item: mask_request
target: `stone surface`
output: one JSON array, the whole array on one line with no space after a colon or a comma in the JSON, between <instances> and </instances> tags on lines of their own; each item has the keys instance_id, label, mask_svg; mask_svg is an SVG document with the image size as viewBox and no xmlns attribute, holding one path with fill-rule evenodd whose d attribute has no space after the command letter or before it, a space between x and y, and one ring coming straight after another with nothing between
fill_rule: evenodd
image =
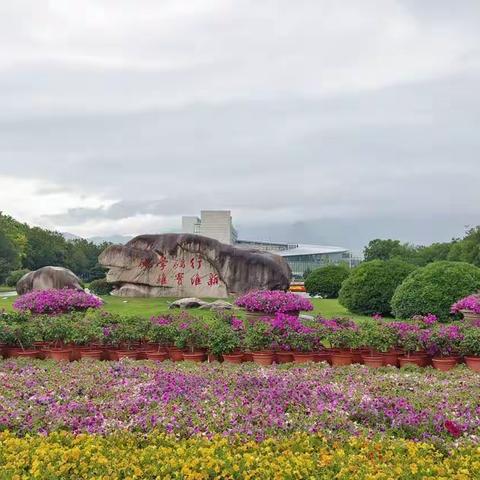
<instances>
[{"instance_id":1,"label":"stone surface","mask_svg":"<svg viewBox=\"0 0 480 480\"><path fill-rule=\"evenodd\" d=\"M206 304L200 307L200 309L217 310L232 310L234 307L234 305L228 302L221 300L217 300L215 301L210 303L206 303Z\"/></svg>"},{"instance_id":2,"label":"stone surface","mask_svg":"<svg viewBox=\"0 0 480 480\"><path fill-rule=\"evenodd\" d=\"M82 284L79 278L70 270L62 267L47 266L28 273L21 278L17 283L16 287L17 293L21 295L30 291L35 290L57 289L68 288L82 290Z\"/></svg>"},{"instance_id":3,"label":"stone surface","mask_svg":"<svg viewBox=\"0 0 480 480\"><path fill-rule=\"evenodd\" d=\"M169 307L170 309L179 308L185 309L203 307L209 304L208 303L197 298L184 298L175 301L170 304Z\"/></svg>"},{"instance_id":4,"label":"stone surface","mask_svg":"<svg viewBox=\"0 0 480 480\"><path fill-rule=\"evenodd\" d=\"M140 296L157 297L161 296L184 297L205 297L224 298L232 294L241 294L251 290L261 289L270 290L286 290L290 284L291 271L286 261L280 256L265 252L237 248L200 235L186 234L165 234L161 235L139 235L124 245L111 245L99 257L99 262L108 269L107 281L117 285L112 295L125 296Z\"/></svg>"}]
</instances>

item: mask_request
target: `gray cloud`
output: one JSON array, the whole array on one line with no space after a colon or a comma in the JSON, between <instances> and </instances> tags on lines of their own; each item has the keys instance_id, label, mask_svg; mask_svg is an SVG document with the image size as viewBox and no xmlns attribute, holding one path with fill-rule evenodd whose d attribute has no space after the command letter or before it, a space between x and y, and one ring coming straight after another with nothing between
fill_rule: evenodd
<instances>
[{"instance_id":1,"label":"gray cloud","mask_svg":"<svg viewBox=\"0 0 480 480\"><path fill-rule=\"evenodd\" d=\"M222 2L206 0L184 4L177 2L145 2L144 9L133 8L130 2L86 2L80 16L73 1L44 10L30 2L7 2L0 9L0 131L0 183L2 209L30 221L83 235L122 234L172 230L180 226L180 215L210 208L231 208L243 236L341 244L357 249L373 236L397 236L416 243L443 240L462 233L464 224L478 224L479 184L480 122L480 13L478 3L465 1L457 10L449 1L367 1L360 7L357 2ZM14 179L28 179L37 183L30 193L32 213L19 207ZM73 196L62 208L53 195Z\"/></svg>"}]
</instances>

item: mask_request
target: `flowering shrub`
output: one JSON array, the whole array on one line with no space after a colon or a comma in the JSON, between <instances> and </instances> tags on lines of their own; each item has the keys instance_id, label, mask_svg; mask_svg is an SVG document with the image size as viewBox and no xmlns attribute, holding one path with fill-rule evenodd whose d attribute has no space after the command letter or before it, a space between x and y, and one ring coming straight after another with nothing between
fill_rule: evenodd
<instances>
[{"instance_id":1,"label":"flowering shrub","mask_svg":"<svg viewBox=\"0 0 480 480\"><path fill-rule=\"evenodd\" d=\"M430 313L426 315L416 315L412 317L412 320L416 322L419 326L424 328L428 328L434 325L438 322L438 317L435 315Z\"/></svg>"},{"instance_id":2,"label":"flowering shrub","mask_svg":"<svg viewBox=\"0 0 480 480\"><path fill-rule=\"evenodd\" d=\"M2 428L21 434L45 433L64 430L80 433L110 434L119 431L148 432L154 429L176 435L177 439L200 435L208 437L217 434L232 439L238 435L255 441L269 437L288 438L295 432L322 432L331 440L342 441L352 435L374 436L386 440L392 437L427 441L449 449L470 442L479 443L480 421L477 398L480 387L480 376L460 366L446 377L430 368L416 373L393 369L374 371L359 365L343 369L330 368L323 364L310 364L301 368L280 366L262 369L246 364L236 366L204 363L200 366L167 362L159 364L137 361L122 361L117 363L84 361L62 364L46 361L7 360L0 363L1 406L0 415ZM448 420L462 433L456 438L446 426Z\"/></svg>"},{"instance_id":3,"label":"flowering shrub","mask_svg":"<svg viewBox=\"0 0 480 480\"><path fill-rule=\"evenodd\" d=\"M64 432L41 436L18 437L9 432L1 432L0 437L0 477L7 479L23 479L40 478L54 480L69 478L127 479L180 478L187 480L206 479L294 479L349 480L386 479L393 478L406 480L421 479L442 479L461 480L477 478L480 453L475 446L464 446L447 453L426 442L417 443L400 439L373 440L365 437L351 437L340 443L330 441L320 434L297 433L280 440L268 438L260 442L237 440L230 441L219 436L209 438L195 437L187 440L157 432L145 436L126 432L105 436L81 435L77 436Z\"/></svg>"},{"instance_id":4,"label":"flowering shrub","mask_svg":"<svg viewBox=\"0 0 480 480\"><path fill-rule=\"evenodd\" d=\"M451 308L451 313L459 313L463 310L468 310L475 313L480 314L480 295L471 295L466 297L465 297L453 304Z\"/></svg>"},{"instance_id":5,"label":"flowering shrub","mask_svg":"<svg viewBox=\"0 0 480 480\"><path fill-rule=\"evenodd\" d=\"M428 337L425 338L425 346L429 354L435 356L445 356L458 355L462 338L463 340L463 335L460 329L457 325L451 325L449 326L442 326L430 331Z\"/></svg>"},{"instance_id":6,"label":"flowering shrub","mask_svg":"<svg viewBox=\"0 0 480 480\"><path fill-rule=\"evenodd\" d=\"M313 305L309 300L294 293L279 291L253 291L239 297L235 302L236 305L242 307L251 312L262 312L267 314L284 313L290 313L302 311L309 311L313 310Z\"/></svg>"},{"instance_id":7,"label":"flowering shrub","mask_svg":"<svg viewBox=\"0 0 480 480\"><path fill-rule=\"evenodd\" d=\"M475 356L480 357L480 328L473 328L469 329L465 329L463 337L460 343L460 350L464 355L471 356Z\"/></svg>"},{"instance_id":8,"label":"flowering shrub","mask_svg":"<svg viewBox=\"0 0 480 480\"><path fill-rule=\"evenodd\" d=\"M103 305L103 301L97 297L80 290L66 289L49 289L51 290L33 291L21 296L13 303L13 307L17 310L22 311L29 311L33 314L44 314L55 315L75 311L83 311L92 308L98 308Z\"/></svg>"}]
</instances>

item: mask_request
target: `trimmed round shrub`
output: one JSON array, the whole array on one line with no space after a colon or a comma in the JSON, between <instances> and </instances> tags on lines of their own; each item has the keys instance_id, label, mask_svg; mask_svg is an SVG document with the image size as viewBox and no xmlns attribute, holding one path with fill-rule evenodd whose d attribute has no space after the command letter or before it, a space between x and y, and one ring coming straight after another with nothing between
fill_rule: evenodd
<instances>
[{"instance_id":1,"label":"trimmed round shrub","mask_svg":"<svg viewBox=\"0 0 480 480\"><path fill-rule=\"evenodd\" d=\"M28 269L19 269L21 270L17 270L11 271L6 279L6 285L10 287L15 287L18 281L26 274L30 272L30 270Z\"/></svg>"},{"instance_id":2,"label":"trimmed round shrub","mask_svg":"<svg viewBox=\"0 0 480 480\"><path fill-rule=\"evenodd\" d=\"M329 265L316 269L309 274L305 281L305 287L307 292L312 296L319 295L325 298L337 298L343 282L350 274L350 269L345 265Z\"/></svg>"},{"instance_id":3,"label":"trimmed round shrub","mask_svg":"<svg viewBox=\"0 0 480 480\"><path fill-rule=\"evenodd\" d=\"M352 312L367 315L372 315L376 313L384 315L390 315L392 311L390 303L395 290L410 273L416 268L414 265L398 260L375 260L362 263L352 271L348 278L344 281L339 293L339 302Z\"/></svg>"},{"instance_id":4,"label":"trimmed round shrub","mask_svg":"<svg viewBox=\"0 0 480 480\"><path fill-rule=\"evenodd\" d=\"M109 295L111 291L112 291L114 287L113 284L107 282L105 277L104 278L94 280L89 284L88 289L93 293L97 295Z\"/></svg>"},{"instance_id":5,"label":"trimmed round shrub","mask_svg":"<svg viewBox=\"0 0 480 480\"><path fill-rule=\"evenodd\" d=\"M415 315L435 314L441 322L451 320L450 311L451 306L460 299L478 291L480 287L480 268L464 262L439 261L431 263L410 274L396 290L392 299L392 310L396 317L403 318L409 318Z\"/></svg>"}]
</instances>

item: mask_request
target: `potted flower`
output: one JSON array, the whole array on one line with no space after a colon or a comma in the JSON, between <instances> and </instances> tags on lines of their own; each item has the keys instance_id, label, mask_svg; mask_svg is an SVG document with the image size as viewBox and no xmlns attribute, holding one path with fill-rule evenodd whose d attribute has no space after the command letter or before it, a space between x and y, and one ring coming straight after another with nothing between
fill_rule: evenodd
<instances>
[{"instance_id":1,"label":"potted flower","mask_svg":"<svg viewBox=\"0 0 480 480\"><path fill-rule=\"evenodd\" d=\"M268 316L272 318L277 313L286 313L292 315L297 315L301 311L309 311L313 310L313 305L309 300L296 294L291 292L262 290L249 292L237 298L235 304L245 310L247 318L251 319L255 321L262 317Z\"/></svg>"},{"instance_id":2,"label":"potted flower","mask_svg":"<svg viewBox=\"0 0 480 480\"><path fill-rule=\"evenodd\" d=\"M303 347L294 346L295 341L294 336L304 327L298 316L278 312L270 322L272 328L271 332L272 344L275 354L275 361L280 364L292 362L294 358L294 353L293 351L296 347L300 353ZM298 338L297 342L301 340Z\"/></svg>"},{"instance_id":3,"label":"potted flower","mask_svg":"<svg viewBox=\"0 0 480 480\"><path fill-rule=\"evenodd\" d=\"M426 342L427 351L433 356L432 361L434 368L444 371L447 371L455 367L459 362L460 358L458 354L463 336L458 325L452 325L448 326L443 326L432 330Z\"/></svg>"},{"instance_id":4,"label":"potted flower","mask_svg":"<svg viewBox=\"0 0 480 480\"><path fill-rule=\"evenodd\" d=\"M100 360L102 356L102 349L97 347L93 347L92 344L101 342L103 335L103 331L99 324L95 323L88 318L81 318L76 322L74 327L72 330L72 334L71 338L77 349L77 354L79 358L88 358Z\"/></svg>"},{"instance_id":5,"label":"potted flower","mask_svg":"<svg viewBox=\"0 0 480 480\"><path fill-rule=\"evenodd\" d=\"M72 339L72 323L69 317L65 316L60 316L56 317L45 317L42 334L45 341L48 342L48 346L45 350L47 358L49 358L60 361L68 361L71 359L72 349L69 345Z\"/></svg>"},{"instance_id":6,"label":"potted flower","mask_svg":"<svg viewBox=\"0 0 480 480\"><path fill-rule=\"evenodd\" d=\"M22 357L37 358L38 351L32 347L37 337L37 333L35 327L32 323L18 323L10 326L11 339L13 340L13 345L18 349L11 349L11 356Z\"/></svg>"},{"instance_id":7,"label":"potted flower","mask_svg":"<svg viewBox=\"0 0 480 480\"><path fill-rule=\"evenodd\" d=\"M480 294L474 294L469 296L468 296L461 299L452 305L451 310L451 314L455 314L462 313L464 319L470 321L480 321Z\"/></svg>"},{"instance_id":8,"label":"potted flower","mask_svg":"<svg viewBox=\"0 0 480 480\"><path fill-rule=\"evenodd\" d=\"M207 345L207 327L204 321L192 318L187 320L180 319L177 328L175 342L175 346L183 351L183 359L195 362L202 362L205 358L205 349Z\"/></svg>"},{"instance_id":9,"label":"potted flower","mask_svg":"<svg viewBox=\"0 0 480 480\"><path fill-rule=\"evenodd\" d=\"M118 349L110 353L110 359L119 360L123 358L137 359L139 342L143 339L146 333L143 322L139 322L137 317L127 317L122 319L117 323L112 326L108 336L110 342Z\"/></svg>"},{"instance_id":10,"label":"potted flower","mask_svg":"<svg viewBox=\"0 0 480 480\"><path fill-rule=\"evenodd\" d=\"M150 320L150 327L147 336L152 348L145 352L147 359L161 361L166 360L168 356L167 348L173 345L175 330L172 317L168 316L152 316ZM156 349L152 347L156 345Z\"/></svg>"},{"instance_id":11,"label":"potted flower","mask_svg":"<svg viewBox=\"0 0 480 480\"><path fill-rule=\"evenodd\" d=\"M249 325L246 330L244 342L247 349L252 352L253 361L258 364L264 366L272 364L274 360L274 353L272 349L272 338L271 334L272 330L271 324L265 321L259 321Z\"/></svg>"},{"instance_id":12,"label":"potted flower","mask_svg":"<svg viewBox=\"0 0 480 480\"><path fill-rule=\"evenodd\" d=\"M392 357L391 351L394 347L396 343L396 336L393 330L387 325L373 321L366 322L362 325L361 334L362 344L368 346L369 350L368 354L361 355L365 365L374 368L378 368L386 364L386 359L388 363L396 365L397 355L392 363L391 355ZM390 356L386 358L385 355L389 352Z\"/></svg>"},{"instance_id":13,"label":"potted flower","mask_svg":"<svg viewBox=\"0 0 480 480\"><path fill-rule=\"evenodd\" d=\"M314 352L316 343L315 334L315 329L308 326L302 326L302 327L290 333L289 338L289 343L293 351L294 363L303 363L315 361L315 354Z\"/></svg>"},{"instance_id":14,"label":"potted flower","mask_svg":"<svg viewBox=\"0 0 480 480\"><path fill-rule=\"evenodd\" d=\"M404 355L399 357L400 366L410 365L425 366L425 360L420 356L415 354L420 348L422 344L420 336L420 330L418 326L404 323L399 332L399 342L404 352Z\"/></svg>"},{"instance_id":15,"label":"potted flower","mask_svg":"<svg viewBox=\"0 0 480 480\"><path fill-rule=\"evenodd\" d=\"M209 353L216 358L223 358L228 363L238 364L242 363L243 355L239 349L240 345L240 334L228 324L220 320L214 323L209 330L207 344Z\"/></svg>"},{"instance_id":16,"label":"potted flower","mask_svg":"<svg viewBox=\"0 0 480 480\"><path fill-rule=\"evenodd\" d=\"M350 326L340 326L339 328L331 329L327 334L327 339L331 347L335 349L331 354L331 361L333 366L341 366L350 365L352 362L352 349L359 346L359 335L356 327Z\"/></svg>"},{"instance_id":17,"label":"potted flower","mask_svg":"<svg viewBox=\"0 0 480 480\"><path fill-rule=\"evenodd\" d=\"M463 337L460 343L460 349L462 353L465 357L465 361L468 367L473 371L480 372L480 328L470 328L465 330Z\"/></svg>"}]
</instances>

